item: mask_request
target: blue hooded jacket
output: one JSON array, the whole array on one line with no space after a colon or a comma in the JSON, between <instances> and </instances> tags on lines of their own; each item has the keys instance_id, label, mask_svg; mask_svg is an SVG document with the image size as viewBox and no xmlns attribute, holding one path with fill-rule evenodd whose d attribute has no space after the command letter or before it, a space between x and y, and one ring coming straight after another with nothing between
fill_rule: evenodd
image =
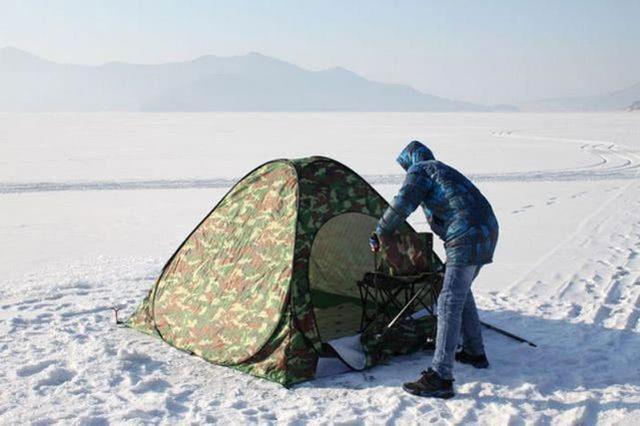
<instances>
[{"instance_id":1,"label":"blue hooded jacket","mask_svg":"<svg viewBox=\"0 0 640 426\"><path fill-rule=\"evenodd\" d=\"M498 238L498 222L489 203L472 182L455 169L435 159L431 151L419 141L412 141L398 156L397 161L407 172L405 180L399 192L378 223L376 233L383 237L394 232L399 226L418 206L422 207L432 231L445 242L446 262L450 265L477 265L491 263Z\"/></svg>"}]
</instances>

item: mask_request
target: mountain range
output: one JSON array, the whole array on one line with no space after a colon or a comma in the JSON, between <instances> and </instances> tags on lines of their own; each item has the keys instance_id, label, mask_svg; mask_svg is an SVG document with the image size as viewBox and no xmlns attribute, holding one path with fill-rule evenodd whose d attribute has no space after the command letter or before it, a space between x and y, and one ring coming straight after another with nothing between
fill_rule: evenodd
<instances>
[{"instance_id":1,"label":"mountain range","mask_svg":"<svg viewBox=\"0 0 640 426\"><path fill-rule=\"evenodd\" d=\"M88 66L56 63L15 48L2 48L0 54L0 111L92 111L113 110L136 111L487 111L488 107L429 95L405 85L387 84L371 81L343 68L333 68L321 71L310 71L280 60L255 53L240 56L222 57L207 55L190 61L152 65L146 65L112 62L97 66Z\"/></svg>"},{"instance_id":2,"label":"mountain range","mask_svg":"<svg viewBox=\"0 0 640 426\"><path fill-rule=\"evenodd\" d=\"M547 99L519 104L520 111L546 111L550 112L573 111L621 111L630 108L636 102L640 101L640 82L636 84L623 89L608 93L591 96L564 98Z\"/></svg>"},{"instance_id":3,"label":"mountain range","mask_svg":"<svg viewBox=\"0 0 640 426\"><path fill-rule=\"evenodd\" d=\"M188 61L150 65L111 62L96 66L77 65L54 62L12 47L0 48L0 111L436 111L440 112L463 111L586 111L623 110L640 99L640 83L622 90L597 96L541 100L512 105L488 106L453 100L424 93L406 85L381 83L366 79L346 69L337 67L319 71L310 71L284 61L256 53L226 57L207 55Z\"/></svg>"}]
</instances>

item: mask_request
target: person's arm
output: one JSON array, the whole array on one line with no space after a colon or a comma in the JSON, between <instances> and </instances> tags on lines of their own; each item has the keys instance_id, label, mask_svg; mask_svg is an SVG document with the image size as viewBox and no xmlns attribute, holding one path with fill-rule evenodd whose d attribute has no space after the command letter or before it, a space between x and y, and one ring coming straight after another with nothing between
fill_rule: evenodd
<instances>
[{"instance_id":1,"label":"person's arm","mask_svg":"<svg viewBox=\"0 0 640 426\"><path fill-rule=\"evenodd\" d=\"M409 169L403 184L399 192L396 196L379 221L375 233L379 236L391 235L406 219L425 199L432 186L432 180L418 167L413 166Z\"/></svg>"},{"instance_id":2,"label":"person's arm","mask_svg":"<svg viewBox=\"0 0 640 426\"><path fill-rule=\"evenodd\" d=\"M439 217L435 216L427 206L422 202L422 207L426 217L428 223L432 231L442 239L444 240L445 235L446 231L444 227L444 223Z\"/></svg>"}]
</instances>

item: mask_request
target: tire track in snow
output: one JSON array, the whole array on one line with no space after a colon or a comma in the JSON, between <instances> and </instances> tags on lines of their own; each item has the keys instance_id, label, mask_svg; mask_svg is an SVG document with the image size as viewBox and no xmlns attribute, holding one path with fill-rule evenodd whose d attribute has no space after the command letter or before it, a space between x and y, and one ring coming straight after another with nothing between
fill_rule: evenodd
<instances>
[{"instance_id":1,"label":"tire track in snow","mask_svg":"<svg viewBox=\"0 0 640 426\"><path fill-rule=\"evenodd\" d=\"M640 331L640 295L639 293L633 305L632 310L627 318L627 322L624 327L627 330ZM640 286L640 281L636 281L635 284L636 286Z\"/></svg>"},{"instance_id":2,"label":"tire track in snow","mask_svg":"<svg viewBox=\"0 0 640 426\"><path fill-rule=\"evenodd\" d=\"M514 131L491 132L493 136L515 139L535 140L568 144L580 144L580 149L600 158L598 162L591 165L573 168L545 171L541 172L554 176L557 180L592 180L596 178L615 179L636 178L640 167L638 151L628 146L620 145L610 141L603 141L545 136L538 136L521 133ZM620 172L622 176L617 176Z\"/></svg>"},{"instance_id":3,"label":"tire track in snow","mask_svg":"<svg viewBox=\"0 0 640 426\"><path fill-rule=\"evenodd\" d=\"M603 304L597 312L593 322L611 328L615 328L629 330L634 330L637 326L640 315L640 254L635 248L630 248L623 266L618 268L613 277L612 283ZM637 241L640 240L640 233L636 233L631 237Z\"/></svg>"},{"instance_id":4,"label":"tire track in snow","mask_svg":"<svg viewBox=\"0 0 640 426\"><path fill-rule=\"evenodd\" d=\"M561 301L571 301L572 297L569 293L569 288L576 285L579 293L582 289L578 285L586 283L586 287L582 293L592 298L581 305L577 314L578 320L608 328L624 330L636 330L639 324L640 314L640 253L638 249L640 244L636 243L632 246L624 246L626 244L640 241L640 232L634 232L627 234L620 234L614 235L623 239L623 246L609 246L609 256L607 260L599 260L594 267L592 258L588 258L577 270L566 284L560 287L559 291L551 297ZM585 279L581 271L586 271L592 266L592 279ZM589 239L593 253L597 253L597 247L593 247L601 238ZM640 221L630 226L637 230L640 226ZM599 293L592 290L595 286L603 287ZM604 234L611 233L609 229L603 229ZM615 226L620 220L610 222Z\"/></svg>"},{"instance_id":5,"label":"tire track in snow","mask_svg":"<svg viewBox=\"0 0 640 426\"><path fill-rule=\"evenodd\" d=\"M640 224L636 212L640 208L637 196L640 155L629 150L625 152L629 160L616 167L625 170L633 180L621 188L579 223L575 231L557 245L530 268L506 291L513 294L531 291L541 282L537 279L546 271L552 271L559 253L568 249L576 254L588 253L583 262L569 274L569 280L562 280L561 276L556 275L555 280L561 280L554 291L549 292L549 298L562 302L571 302L572 309L567 312L567 317L609 328L628 330L634 330L640 326ZM574 300L577 295L592 298L587 301ZM608 250L603 252L602 244L608 244ZM597 256L606 253L607 258ZM593 291L601 287L600 292Z\"/></svg>"},{"instance_id":6,"label":"tire track in snow","mask_svg":"<svg viewBox=\"0 0 640 426\"><path fill-rule=\"evenodd\" d=\"M579 222L574 232L559 243L552 249L539 259L529 268L512 285L507 288L506 292L522 291L527 289L522 287L541 269L543 265L557 256L558 252L568 245L575 244L575 240L582 237L586 234L591 236L593 230L601 225L601 218L603 214L614 202L622 197L625 193L635 182L632 182L622 187L596 209L585 218ZM556 294L561 294L566 290L566 286L562 286L556 290ZM611 219L610 215L607 219Z\"/></svg>"},{"instance_id":7,"label":"tire track in snow","mask_svg":"<svg viewBox=\"0 0 640 426\"><path fill-rule=\"evenodd\" d=\"M518 135L512 132L493 132L494 136L500 137L552 141L564 143L580 144L579 149L597 157L598 161L590 165L576 168L498 173L477 173L468 175L474 182L501 182L580 181L622 179L635 179L640 168L640 161L632 149L609 142L523 135ZM238 178L209 178L203 179L120 180L106 181L32 182L8 182L0 183L0 194L71 191L108 191L131 190L188 189L228 188L237 182ZM365 175L364 178L373 185L400 184L404 179L404 174L392 174L390 175Z\"/></svg>"}]
</instances>

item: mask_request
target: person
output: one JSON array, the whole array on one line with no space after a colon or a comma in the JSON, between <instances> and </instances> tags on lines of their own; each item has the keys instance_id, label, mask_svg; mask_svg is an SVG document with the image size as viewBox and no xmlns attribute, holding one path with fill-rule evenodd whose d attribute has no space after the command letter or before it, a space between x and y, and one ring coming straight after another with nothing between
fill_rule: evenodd
<instances>
[{"instance_id":1,"label":"person","mask_svg":"<svg viewBox=\"0 0 640 426\"><path fill-rule=\"evenodd\" d=\"M470 287L483 265L491 263L498 238L498 222L488 201L470 180L452 167L435 159L431 151L419 141L411 141L396 160L407 173L403 185L390 206L386 209L369 241L373 251L380 250L380 240L393 233L418 206L422 207L432 231L444 241L446 257L443 287L437 302L437 324L436 345L431 367L422 373L417 381L403 384L403 390L415 395L428 397L447 398L454 396L452 371L454 358L459 362L469 364L477 368L485 368L489 365L484 348L477 309ZM462 335L462 349L456 353L461 333Z\"/></svg>"}]
</instances>

